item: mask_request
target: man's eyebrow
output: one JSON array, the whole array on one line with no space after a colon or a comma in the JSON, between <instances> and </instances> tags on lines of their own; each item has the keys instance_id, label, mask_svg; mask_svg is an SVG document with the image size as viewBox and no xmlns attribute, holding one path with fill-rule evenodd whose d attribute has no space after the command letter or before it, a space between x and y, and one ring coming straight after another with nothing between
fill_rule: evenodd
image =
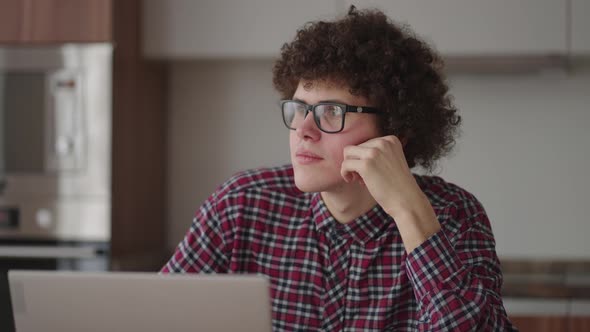
<instances>
[{"instance_id":1,"label":"man's eyebrow","mask_svg":"<svg viewBox=\"0 0 590 332\"><path fill-rule=\"evenodd\" d=\"M336 99L331 99L327 100L323 100L319 101L321 103L333 103L346 104L344 101ZM305 101L305 100L298 98L293 98L294 101L303 102L301 103L310 104Z\"/></svg>"}]
</instances>

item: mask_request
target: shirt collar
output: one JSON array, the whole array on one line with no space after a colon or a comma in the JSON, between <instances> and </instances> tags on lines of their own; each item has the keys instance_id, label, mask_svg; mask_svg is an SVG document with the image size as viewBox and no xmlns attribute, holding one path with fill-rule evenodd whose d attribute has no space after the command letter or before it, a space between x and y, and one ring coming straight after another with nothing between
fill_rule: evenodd
<instances>
[{"instance_id":1,"label":"shirt collar","mask_svg":"<svg viewBox=\"0 0 590 332\"><path fill-rule=\"evenodd\" d=\"M311 199L311 203L313 219L318 230L325 233L331 240L346 240L351 239L356 242L364 244L385 233L385 231L392 231L395 225L394 221L379 205L375 205L372 209L368 211L349 223L345 224L339 223L330 213L322 198L320 193L313 193Z\"/></svg>"}]
</instances>

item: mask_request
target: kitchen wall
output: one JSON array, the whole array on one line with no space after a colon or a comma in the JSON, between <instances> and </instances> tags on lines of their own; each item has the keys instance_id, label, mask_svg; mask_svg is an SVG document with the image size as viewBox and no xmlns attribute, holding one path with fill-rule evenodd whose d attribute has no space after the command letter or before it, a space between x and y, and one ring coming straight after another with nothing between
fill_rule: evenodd
<instances>
[{"instance_id":1,"label":"kitchen wall","mask_svg":"<svg viewBox=\"0 0 590 332\"><path fill-rule=\"evenodd\" d=\"M590 186L590 132L587 128L590 120L590 63L576 65L570 74L560 70L550 70L537 74L500 75L449 74L452 93L464 119L463 131L453 155L441 161L437 174L470 190L482 201L490 217L497 241L497 251L501 257L520 258L590 258L590 242L586 238L590 231L590 221L586 212L589 201L586 191ZM171 251L188 229L195 210L219 184L236 171L253 167L288 163L288 133L282 122L276 106L278 96L272 88L271 78L272 60L222 60L216 61L178 61L171 64L168 151L168 246Z\"/></svg>"}]
</instances>

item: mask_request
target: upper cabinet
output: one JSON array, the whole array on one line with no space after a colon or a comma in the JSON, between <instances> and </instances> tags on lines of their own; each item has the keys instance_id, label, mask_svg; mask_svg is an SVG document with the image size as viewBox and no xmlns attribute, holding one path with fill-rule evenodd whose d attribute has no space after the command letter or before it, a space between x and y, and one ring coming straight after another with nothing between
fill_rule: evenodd
<instances>
[{"instance_id":1,"label":"upper cabinet","mask_svg":"<svg viewBox=\"0 0 590 332\"><path fill-rule=\"evenodd\" d=\"M281 0L255 0L245 1L223 0L144 0L144 54L151 57L177 58L244 57L272 57L277 55L282 44L293 39L296 30L309 21L324 18L330 19L345 14L350 4L363 8L379 8L395 21L408 24L422 37L436 47L445 56L510 55L567 55L567 0L447 0L443 1L425 0L330 0L326 1L304 0L297 1ZM589 0L575 0L587 7Z\"/></svg>"},{"instance_id":2,"label":"upper cabinet","mask_svg":"<svg viewBox=\"0 0 590 332\"><path fill-rule=\"evenodd\" d=\"M21 0L0 0L0 42L9 43L15 43L23 39L25 35L25 28L23 23L26 9L25 2Z\"/></svg>"},{"instance_id":3,"label":"upper cabinet","mask_svg":"<svg viewBox=\"0 0 590 332\"><path fill-rule=\"evenodd\" d=\"M448 56L461 55L520 55L543 54L565 54L567 46L566 38L567 16L566 0L447 0L443 1L419 0L344 0L347 5L353 4L359 8L377 8L382 10L393 20L400 23L407 23L417 34L427 41L443 54Z\"/></svg>"},{"instance_id":4,"label":"upper cabinet","mask_svg":"<svg viewBox=\"0 0 590 332\"><path fill-rule=\"evenodd\" d=\"M112 41L112 26L111 22L112 0L0 0L0 43L23 43L30 44L80 42L101 42Z\"/></svg>"},{"instance_id":5,"label":"upper cabinet","mask_svg":"<svg viewBox=\"0 0 590 332\"><path fill-rule=\"evenodd\" d=\"M325 18L333 18L337 12L337 0L297 0L251 0L245 1L225 0L144 0L143 24L144 38L144 54L151 57L194 58L233 57L268 57L277 56L282 45L293 38L297 29L307 21Z\"/></svg>"},{"instance_id":6,"label":"upper cabinet","mask_svg":"<svg viewBox=\"0 0 590 332\"><path fill-rule=\"evenodd\" d=\"M572 53L575 55L590 55L590 19L587 18L590 16L590 0L571 0L572 22L572 36Z\"/></svg>"}]
</instances>

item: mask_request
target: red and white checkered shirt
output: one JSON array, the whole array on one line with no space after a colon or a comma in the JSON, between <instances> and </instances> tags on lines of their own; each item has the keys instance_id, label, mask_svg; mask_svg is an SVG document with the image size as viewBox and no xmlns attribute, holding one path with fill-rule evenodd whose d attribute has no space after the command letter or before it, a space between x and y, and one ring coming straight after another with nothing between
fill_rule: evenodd
<instances>
[{"instance_id":1,"label":"red and white checkered shirt","mask_svg":"<svg viewBox=\"0 0 590 332\"><path fill-rule=\"evenodd\" d=\"M189 230L162 272L211 273L252 273L267 275L271 282L273 329L277 331L383 331L506 331L515 330L507 318L500 295L502 280L492 232L486 213L474 196L464 190L437 177L415 175L417 182L428 198L436 213L442 229L408 255L394 220L378 206L348 224L340 224L330 214L319 193L303 193L295 187L291 165L281 167L253 170L238 174L225 183L201 206Z\"/></svg>"}]
</instances>

